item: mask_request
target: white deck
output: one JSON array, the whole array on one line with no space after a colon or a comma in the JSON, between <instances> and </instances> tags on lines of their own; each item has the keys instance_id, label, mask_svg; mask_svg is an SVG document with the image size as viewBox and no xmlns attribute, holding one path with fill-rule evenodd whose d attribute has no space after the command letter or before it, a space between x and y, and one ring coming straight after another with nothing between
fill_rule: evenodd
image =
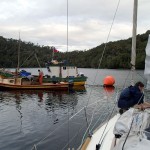
<instances>
[{"instance_id":1,"label":"white deck","mask_svg":"<svg viewBox=\"0 0 150 150\"><path fill-rule=\"evenodd\" d=\"M101 137L102 133L104 138L102 138L103 141L101 146L101 150L110 150L111 148L112 142L114 137L113 130L115 124L120 115L118 114L116 115L110 120L104 133L103 135L103 132L106 126L106 123L93 134L90 142L86 150L95 150L96 148L97 143L98 145L100 138L101 140Z\"/></svg>"}]
</instances>

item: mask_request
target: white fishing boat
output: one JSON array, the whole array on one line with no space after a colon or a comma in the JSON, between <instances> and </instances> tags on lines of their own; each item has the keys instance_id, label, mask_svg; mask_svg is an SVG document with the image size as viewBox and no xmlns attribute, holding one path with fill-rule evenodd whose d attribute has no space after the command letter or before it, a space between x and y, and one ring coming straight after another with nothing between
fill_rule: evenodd
<instances>
[{"instance_id":1,"label":"white fishing boat","mask_svg":"<svg viewBox=\"0 0 150 150\"><path fill-rule=\"evenodd\" d=\"M69 82L73 83L74 86L84 86L87 79L87 78L84 74L79 72L77 66L71 65L70 65L64 61L65 62L59 62L56 60L52 60L52 62L51 63L46 65L48 72L47 76L46 74L43 81L46 82Z\"/></svg>"},{"instance_id":2,"label":"white fishing boat","mask_svg":"<svg viewBox=\"0 0 150 150\"><path fill-rule=\"evenodd\" d=\"M57 82L67 82L71 83L75 86L84 86L87 79L87 78L84 74L79 72L77 66L70 64L69 64L67 60L59 61L54 59L54 54L58 52L60 52L54 47L52 47L52 58L51 62L46 62L45 65L48 71L48 72L43 81L46 82L52 82L50 83Z\"/></svg>"},{"instance_id":3,"label":"white fishing boat","mask_svg":"<svg viewBox=\"0 0 150 150\"><path fill-rule=\"evenodd\" d=\"M129 109L129 110L125 112L121 115L118 114L113 117L108 119L103 125L97 128L97 130L84 141L79 148L79 149L84 150L134 150L149 150L150 148L150 109L148 108L142 111L138 109L132 108ZM133 22L132 50L131 57L131 67L132 65L131 72L132 70L131 84L135 83L134 82L135 61L136 59L136 37L137 17L137 10L138 0L134 0ZM149 61L150 54L148 50L150 43L150 39L146 50L146 58L147 60L145 64L146 65L146 69L145 73L147 76L148 84L150 80L150 78L148 77L149 73L149 64L148 59Z\"/></svg>"}]
</instances>

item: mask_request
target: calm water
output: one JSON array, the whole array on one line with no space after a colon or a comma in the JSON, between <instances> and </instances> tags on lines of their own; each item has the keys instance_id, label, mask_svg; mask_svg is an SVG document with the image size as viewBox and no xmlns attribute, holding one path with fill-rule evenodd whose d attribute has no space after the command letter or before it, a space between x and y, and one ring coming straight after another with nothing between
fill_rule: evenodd
<instances>
[{"instance_id":1,"label":"calm water","mask_svg":"<svg viewBox=\"0 0 150 150\"><path fill-rule=\"evenodd\" d=\"M110 112L116 113L117 109L113 110L117 96L124 85L129 85L130 77L130 70L116 70L98 69L79 69L79 73L80 72L84 73L88 78L87 85L83 88L79 88L72 90L69 92L59 92L37 91L0 91L0 150L31 150L35 144L36 150L65 150L73 147L76 149L80 145L87 127L90 123L90 129L87 131L91 132L98 126L108 118ZM112 75L116 78L115 89L105 89L101 86L103 83L103 78L108 75ZM143 75L143 71L138 71L135 78L144 82ZM37 69L27 69L27 71L31 71L32 73L37 74ZM85 109L83 107L85 106L89 106ZM145 98L149 99L149 95ZM46 70L43 70L46 75Z\"/></svg>"}]
</instances>

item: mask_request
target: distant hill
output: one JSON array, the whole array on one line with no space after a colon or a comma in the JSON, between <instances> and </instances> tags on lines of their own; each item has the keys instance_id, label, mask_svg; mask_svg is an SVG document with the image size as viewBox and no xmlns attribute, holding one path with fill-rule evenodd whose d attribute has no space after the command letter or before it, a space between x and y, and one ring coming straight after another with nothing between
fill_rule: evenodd
<instances>
[{"instance_id":1,"label":"distant hill","mask_svg":"<svg viewBox=\"0 0 150 150\"><path fill-rule=\"evenodd\" d=\"M130 67L131 55L131 48L132 40L133 39L129 38L125 40L121 40L113 42L108 42L106 48L102 61L100 68L117 69L129 69ZM20 66L23 67L39 67L39 63L42 67L45 67L45 62L50 61L52 56L52 48L48 46L39 46L29 42L25 42L21 41L20 44ZM80 68L98 68L98 66L103 50L105 46L105 43L102 44L96 47L86 51L80 51L76 50L71 52L57 53L55 53L55 56L58 61L67 60L68 60L68 62L77 66ZM7 39L1 36L0 37L0 68L13 68L17 67L19 40L10 39ZM137 50L136 69L144 69L145 63L145 49L150 31L149 29L146 33L139 35L137 35ZM35 53L38 59L38 62L35 56Z\"/></svg>"}]
</instances>

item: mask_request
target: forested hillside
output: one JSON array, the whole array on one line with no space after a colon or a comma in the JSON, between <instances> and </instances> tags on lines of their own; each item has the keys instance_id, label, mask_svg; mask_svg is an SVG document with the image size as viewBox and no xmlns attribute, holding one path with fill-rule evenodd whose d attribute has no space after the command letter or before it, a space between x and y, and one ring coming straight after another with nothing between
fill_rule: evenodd
<instances>
[{"instance_id":1,"label":"forested hillside","mask_svg":"<svg viewBox=\"0 0 150 150\"><path fill-rule=\"evenodd\" d=\"M107 43L106 49L104 54L100 68L117 69L122 69L120 68L128 69L130 68L131 54L131 48L132 40L130 37L129 39L112 42ZM39 65L40 64L43 67L45 67L45 62L50 61L52 57L52 48L48 46L44 46L34 45L33 43L20 41L20 66L23 67L39 67ZM55 53L55 58L59 61L66 60L70 63L79 67L80 68L97 68L104 48L105 47L105 43L102 44L96 47L86 51L81 51L75 50L71 52L57 53ZM12 68L17 67L19 41L17 40L11 39L7 39L1 36L0 37L0 68ZM145 49L150 31L147 31L146 33L139 35L137 35L137 51L136 68L139 69L144 69L145 63ZM39 63L39 64L37 62L35 55L37 56Z\"/></svg>"}]
</instances>

